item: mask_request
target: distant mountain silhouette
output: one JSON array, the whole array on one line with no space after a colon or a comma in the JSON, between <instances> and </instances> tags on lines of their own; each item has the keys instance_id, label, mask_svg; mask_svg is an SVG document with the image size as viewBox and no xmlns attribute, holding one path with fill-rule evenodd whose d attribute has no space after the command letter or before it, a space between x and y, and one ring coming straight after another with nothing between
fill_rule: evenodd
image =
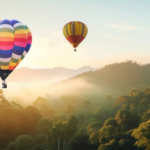
<instances>
[{"instance_id":1,"label":"distant mountain silhouette","mask_svg":"<svg viewBox=\"0 0 150 150\"><path fill-rule=\"evenodd\" d=\"M41 69L37 69L25 68L20 68L13 71L8 78L7 81L22 82L35 82L50 81L57 80L55 81L60 81L62 79L66 79L83 73L89 71L97 69L98 68L93 68L88 66L84 66L84 67L77 69L69 69L62 67L51 68Z\"/></svg>"}]
</instances>

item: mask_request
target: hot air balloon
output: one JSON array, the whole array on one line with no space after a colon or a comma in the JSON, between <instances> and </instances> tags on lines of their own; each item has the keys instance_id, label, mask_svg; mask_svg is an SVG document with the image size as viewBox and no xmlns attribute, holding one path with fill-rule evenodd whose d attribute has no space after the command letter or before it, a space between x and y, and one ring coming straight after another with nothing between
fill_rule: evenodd
<instances>
[{"instance_id":1,"label":"hot air balloon","mask_svg":"<svg viewBox=\"0 0 150 150\"><path fill-rule=\"evenodd\" d=\"M87 26L83 23L78 21L74 21L67 23L63 28L63 33L66 38L72 45L75 49L73 50L76 51L76 47L83 41L87 34L88 30Z\"/></svg>"},{"instance_id":2,"label":"hot air balloon","mask_svg":"<svg viewBox=\"0 0 150 150\"><path fill-rule=\"evenodd\" d=\"M3 82L2 83L2 88L7 88L6 82L5 81L6 79L10 74L24 58L28 52L31 46L32 40L32 36L30 31L28 27L22 23L16 20L5 20L7 19L0 21L0 75Z\"/></svg>"}]
</instances>

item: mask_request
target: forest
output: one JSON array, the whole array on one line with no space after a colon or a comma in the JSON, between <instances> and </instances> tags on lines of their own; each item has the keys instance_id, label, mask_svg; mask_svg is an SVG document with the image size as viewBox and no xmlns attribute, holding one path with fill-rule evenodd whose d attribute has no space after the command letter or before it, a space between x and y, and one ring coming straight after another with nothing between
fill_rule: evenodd
<instances>
[{"instance_id":1,"label":"forest","mask_svg":"<svg viewBox=\"0 0 150 150\"><path fill-rule=\"evenodd\" d=\"M141 73L133 76L127 76L131 80L127 82L127 86L123 86L125 82L123 77L127 74L120 71L124 67L120 67L116 72L112 71L112 81L110 78L109 83L112 88L114 83L114 89L122 84L122 88L120 94L113 94L113 92L96 97L93 93L93 98L92 96L84 98L83 96L70 94L61 96L56 98L48 94L44 97L40 96L35 99L31 105L23 106L16 102L7 99L1 89L0 92L0 150L150 150L150 88L147 84L148 78L141 80L139 80L140 85L135 83L138 79L134 77L148 77L150 71L146 74ZM115 84L113 76L119 72L123 74L118 80L123 81ZM125 65L132 65L136 66L143 70L149 65L141 66L137 64L128 62L122 64ZM93 80L101 80L102 73L97 78L93 78ZM85 78L89 72L79 75ZM96 73L102 71L100 70L93 73L98 76ZM113 69L116 65L111 65ZM86 78L91 82L90 78ZM62 82L68 82L67 80ZM145 80L145 82L141 82Z\"/></svg>"}]
</instances>

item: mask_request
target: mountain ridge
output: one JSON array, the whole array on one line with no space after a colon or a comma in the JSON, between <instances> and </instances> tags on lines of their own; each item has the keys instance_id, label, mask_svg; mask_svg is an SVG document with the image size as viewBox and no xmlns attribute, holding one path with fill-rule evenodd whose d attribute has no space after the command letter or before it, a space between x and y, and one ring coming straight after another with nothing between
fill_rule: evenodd
<instances>
[{"instance_id":1,"label":"mountain ridge","mask_svg":"<svg viewBox=\"0 0 150 150\"><path fill-rule=\"evenodd\" d=\"M62 81L56 83L56 87L62 84L63 86L64 84L67 88L67 84L69 85L74 84L77 82L83 82L87 85L90 85L91 87L95 87L94 90L93 90L90 89L91 94L92 92L94 93L97 89L98 93L100 88L101 88L103 92L107 92L111 91L111 93L128 93L129 90L133 88L137 89L141 89L145 87L150 86L150 79L149 81L150 75L150 64L146 64L142 65L137 63L138 62L130 61L125 61L125 62L110 64L103 67L95 71L84 72L84 73L78 75ZM83 89L78 92L83 91L84 91L84 87Z\"/></svg>"},{"instance_id":2,"label":"mountain ridge","mask_svg":"<svg viewBox=\"0 0 150 150\"><path fill-rule=\"evenodd\" d=\"M7 80L7 81L24 82L34 82L51 81L56 80L61 81L62 79L66 79L83 73L98 68L93 68L89 66L84 66L77 69L71 69L63 67L46 68L33 69L31 68L26 67L18 68L11 73Z\"/></svg>"}]
</instances>

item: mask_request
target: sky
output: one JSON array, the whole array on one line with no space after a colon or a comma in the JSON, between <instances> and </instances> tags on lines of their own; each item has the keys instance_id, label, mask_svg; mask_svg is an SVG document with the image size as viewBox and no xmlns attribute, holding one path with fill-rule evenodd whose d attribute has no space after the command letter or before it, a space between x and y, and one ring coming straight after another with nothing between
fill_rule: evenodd
<instances>
[{"instance_id":1,"label":"sky","mask_svg":"<svg viewBox=\"0 0 150 150\"><path fill-rule=\"evenodd\" d=\"M13 19L18 20L27 25L30 29L32 33L33 39L32 45L30 50L23 61L19 64L17 68L21 67L38 68L46 68L63 67L76 69L83 66L102 67L108 64L129 60L133 60L143 64L150 63L150 0L0 0L0 19ZM62 31L64 25L71 21L80 21L86 24L88 28L88 34L84 40L77 48L77 52L75 52L72 46L65 38Z\"/></svg>"}]
</instances>

